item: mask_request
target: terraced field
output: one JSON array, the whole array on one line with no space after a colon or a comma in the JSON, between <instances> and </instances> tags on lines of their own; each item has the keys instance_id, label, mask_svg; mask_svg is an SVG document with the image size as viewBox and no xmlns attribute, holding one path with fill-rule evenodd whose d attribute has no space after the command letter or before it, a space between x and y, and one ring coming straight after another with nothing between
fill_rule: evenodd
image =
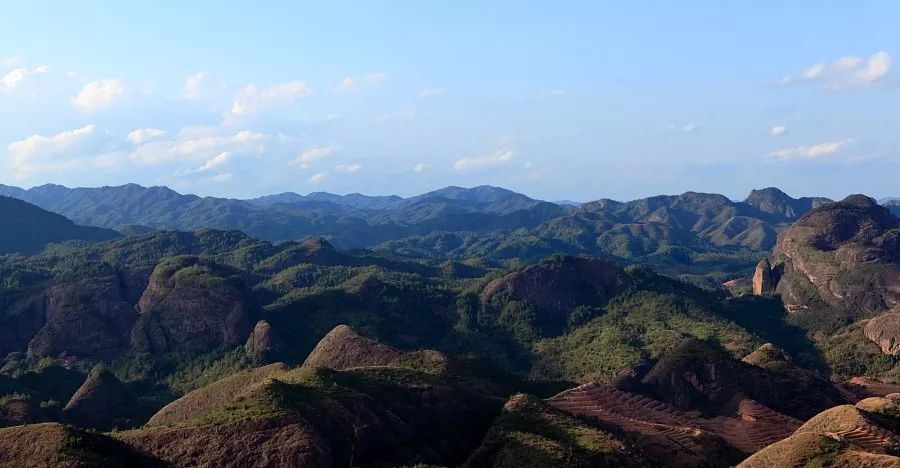
<instances>
[{"instance_id":1,"label":"terraced field","mask_svg":"<svg viewBox=\"0 0 900 468\"><path fill-rule=\"evenodd\" d=\"M773 410L757 402L747 399L741 401L735 415L730 417L705 418L694 412L685 412L665 403L645 396L595 384L586 384L555 396L548 400L554 406L565 411L592 418L604 423L615 425L626 431L635 432L651 437L662 451L702 450L705 443L704 439L721 438L729 445L745 453L752 453L770 444L789 436L802 422Z\"/></svg>"}]
</instances>

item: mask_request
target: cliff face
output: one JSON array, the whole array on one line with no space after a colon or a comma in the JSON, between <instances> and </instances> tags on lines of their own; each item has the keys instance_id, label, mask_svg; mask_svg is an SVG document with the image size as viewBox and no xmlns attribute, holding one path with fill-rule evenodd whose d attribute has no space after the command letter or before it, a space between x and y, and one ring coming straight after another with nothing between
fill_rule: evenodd
<instances>
[{"instance_id":1,"label":"cliff face","mask_svg":"<svg viewBox=\"0 0 900 468\"><path fill-rule=\"evenodd\" d=\"M578 305L598 305L603 303L625 286L628 280L625 272L618 266L601 260L571 257L557 257L507 275L491 282L483 290L480 297L483 303L514 301L530 304L545 321L565 324L568 316Z\"/></svg>"},{"instance_id":2,"label":"cliff face","mask_svg":"<svg viewBox=\"0 0 900 468\"><path fill-rule=\"evenodd\" d=\"M252 356L263 358L275 354L283 348L283 342L268 322L264 320L260 320L255 326L250 336L245 344L245 350Z\"/></svg>"},{"instance_id":3,"label":"cliff face","mask_svg":"<svg viewBox=\"0 0 900 468\"><path fill-rule=\"evenodd\" d=\"M781 294L788 310L794 312L830 310L841 317L859 317L869 312L888 309L900 303L900 221L872 200L862 195L854 195L840 202L823 205L804 216L783 233L773 252L774 263L784 271L775 291Z\"/></svg>"},{"instance_id":4,"label":"cliff face","mask_svg":"<svg viewBox=\"0 0 900 468\"><path fill-rule=\"evenodd\" d=\"M867 338L879 345L883 353L891 355L896 355L900 354L900 309L895 309L894 312L883 314L872 319L865 325L864 332Z\"/></svg>"},{"instance_id":5,"label":"cliff face","mask_svg":"<svg viewBox=\"0 0 900 468\"><path fill-rule=\"evenodd\" d=\"M129 344L129 333L137 318L135 307L124 299L122 285L118 276L93 277L52 287L40 298L45 322L27 346L28 355L36 357L43 356L55 357L62 354L84 359L111 359L126 350Z\"/></svg>"},{"instance_id":6,"label":"cliff face","mask_svg":"<svg viewBox=\"0 0 900 468\"><path fill-rule=\"evenodd\" d=\"M777 281L777 273L773 269L768 259L761 259L756 268L752 281L752 289L754 295L768 295L774 292Z\"/></svg>"},{"instance_id":7,"label":"cliff face","mask_svg":"<svg viewBox=\"0 0 900 468\"><path fill-rule=\"evenodd\" d=\"M196 257L189 256L170 259L158 265L151 276L149 283L138 304L140 316L132 334L132 342L137 350L159 353L180 349L208 349L223 345L232 346L244 343L251 331L254 323L250 294L241 280L228 268Z\"/></svg>"}]
</instances>

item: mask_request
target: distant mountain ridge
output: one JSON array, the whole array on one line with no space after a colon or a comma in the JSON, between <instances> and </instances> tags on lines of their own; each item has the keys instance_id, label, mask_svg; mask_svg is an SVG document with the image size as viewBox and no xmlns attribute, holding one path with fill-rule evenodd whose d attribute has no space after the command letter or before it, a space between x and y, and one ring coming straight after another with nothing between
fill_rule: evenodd
<instances>
[{"instance_id":1,"label":"distant mountain ridge","mask_svg":"<svg viewBox=\"0 0 900 468\"><path fill-rule=\"evenodd\" d=\"M405 199L397 196L336 195L318 191L305 196L290 192L247 200L182 195L166 187L144 187L134 184L113 187L71 188L49 184L28 189L0 185L0 194L21 199L47 210L62 214L78 223L135 232L145 228L192 231L205 228L236 229L270 241L294 240L316 235L328 236L341 248L358 248L412 235L421 235L437 230L482 232L533 227L564 212L565 208L505 189L488 186L470 188L449 187Z\"/></svg>"},{"instance_id":2,"label":"distant mountain ridge","mask_svg":"<svg viewBox=\"0 0 900 468\"><path fill-rule=\"evenodd\" d=\"M242 231L261 239L278 242L323 235L339 249L369 248L388 253L436 259L535 259L555 253L600 255L618 261L680 266L680 272L694 264L720 263L725 268L749 268L774 245L778 234L801 215L831 200L819 197L792 198L775 187L752 191L744 201L733 201L722 195L688 192L678 195L664 195L623 202L607 199L567 206L538 200L510 190L486 185L470 188L452 186L407 198L396 196L336 195L319 191L306 195L289 192L245 200L184 195L165 187L146 187L130 184L116 187L80 188L46 185L26 190L0 185L0 194L15 197L65 216L80 224L112 228L128 234L142 233L152 229L193 231L206 228Z\"/></svg>"},{"instance_id":3,"label":"distant mountain ridge","mask_svg":"<svg viewBox=\"0 0 900 468\"><path fill-rule=\"evenodd\" d=\"M44 210L33 205L14 198L0 196L0 219L3 223L0 232L0 254L15 252L27 254L37 252L49 243L71 240L87 240L91 241L108 240L120 235L112 230L94 227L80 226L75 224L61 215Z\"/></svg>"}]
</instances>

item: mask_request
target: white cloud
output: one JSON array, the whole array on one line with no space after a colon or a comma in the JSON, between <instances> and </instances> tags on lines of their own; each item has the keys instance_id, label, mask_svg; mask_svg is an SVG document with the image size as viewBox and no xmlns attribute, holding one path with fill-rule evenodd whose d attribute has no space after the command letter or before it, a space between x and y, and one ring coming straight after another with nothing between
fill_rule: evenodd
<instances>
[{"instance_id":1,"label":"white cloud","mask_svg":"<svg viewBox=\"0 0 900 468\"><path fill-rule=\"evenodd\" d=\"M258 113L272 106L291 102L299 98L311 96L315 92L310 86L301 81L293 81L287 83L271 86L261 91L256 86L252 84L247 85L235 95L233 104L231 110L231 114L237 116Z\"/></svg>"},{"instance_id":2,"label":"white cloud","mask_svg":"<svg viewBox=\"0 0 900 468\"><path fill-rule=\"evenodd\" d=\"M833 90L842 90L860 87L876 83L882 80L890 71L892 64L891 56L886 52L880 51L867 58L852 56L843 57L830 63L820 63L811 66L798 75L789 75L780 79L779 83L785 85L813 82L821 83L825 88Z\"/></svg>"},{"instance_id":3,"label":"white cloud","mask_svg":"<svg viewBox=\"0 0 900 468\"><path fill-rule=\"evenodd\" d=\"M81 128L68 131L61 132L51 136L33 135L22 140L14 141L8 145L8 149L13 158L27 158L39 153L52 155L61 153L69 149L95 132L95 126L91 124Z\"/></svg>"},{"instance_id":4,"label":"white cloud","mask_svg":"<svg viewBox=\"0 0 900 468\"><path fill-rule=\"evenodd\" d=\"M444 94L444 90L439 88L426 88L419 91L418 96L419 98L424 99L440 96Z\"/></svg>"},{"instance_id":5,"label":"white cloud","mask_svg":"<svg viewBox=\"0 0 900 468\"><path fill-rule=\"evenodd\" d=\"M454 163L454 169L459 172L463 172L488 168L506 164L514 159L514 154L510 151L499 151L491 155L479 157L465 157L458 160Z\"/></svg>"},{"instance_id":6,"label":"white cloud","mask_svg":"<svg viewBox=\"0 0 900 468\"><path fill-rule=\"evenodd\" d=\"M787 131L787 127L785 126L773 126L770 130L770 135L773 136L779 136L784 135Z\"/></svg>"},{"instance_id":7,"label":"white cloud","mask_svg":"<svg viewBox=\"0 0 900 468\"><path fill-rule=\"evenodd\" d=\"M207 154L211 152L218 152L226 148L232 148L232 151L249 152L257 152L262 149L261 142L269 137L262 133L250 131L242 131L233 135L225 136L206 136L195 138L182 139L175 144L174 148L176 152L189 155L194 154Z\"/></svg>"},{"instance_id":8,"label":"white cloud","mask_svg":"<svg viewBox=\"0 0 900 468\"><path fill-rule=\"evenodd\" d=\"M423 163L417 163L412 167L412 171L417 172L422 172L426 170L430 166Z\"/></svg>"},{"instance_id":9,"label":"white cloud","mask_svg":"<svg viewBox=\"0 0 900 468\"><path fill-rule=\"evenodd\" d=\"M107 108L123 97L125 93L125 87L120 80L101 80L87 83L79 93L72 100L74 106L79 110L83 112L93 112Z\"/></svg>"},{"instance_id":10,"label":"white cloud","mask_svg":"<svg viewBox=\"0 0 900 468\"><path fill-rule=\"evenodd\" d=\"M61 132L50 136L34 135L8 144L8 150L11 157L13 169L17 178L22 178L29 173L60 166L59 156L67 152L81 147L86 144L95 133L95 125L88 125L82 128Z\"/></svg>"},{"instance_id":11,"label":"white cloud","mask_svg":"<svg viewBox=\"0 0 900 468\"><path fill-rule=\"evenodd\" d=\"M185 86L185 98L191 100L200 98L200 86L207 76L206 72L199 72L186 78L184 88Z\"/></svg>"},{"instance_id":12,"label":"white cloud","mask_svg":"<svg viewBox=\"0 0 900 468\"><path fill-rule=\"evenodd\" d=\"M363 168L360 164L340 164L335 167L338 172L349 173L353 173L357 172Z\"/></svg>"},{"instance_id":13,"label":"white cloud","mask_svg":"<svg viewBox=\"0 0 900 468\"><path fill-rule=\"evenodd\" d=\"M271 140L271 135L250 131L242 131L234 134L226 135L218 134L216 130L204 129L184 129L176 139L155 139L140 145L130 154L130 158L137 164L148 165L156 164L182 156L211 158L224 152L235 154L260 154L264 152L266 143Z\"/></svg>"},{"instance_id":14,"label":"white cloud","mask_svg":"<svg viewBox=\"0 0 900 468\"><path fill-rule=\"evenodd\" d=\"M232 180L234 177L233 173L221 173L223 174L219 174L212 177L212 180L216 182L226 182Z\"/></svg>"},{"instance_id":15,"label":"white cloud","mask_svg":"<svg viewBox=\"0 0 900 468\"><path fill-rule=\"evenodd\" d=\"M39 75L49 73L49 66L43 65L33 69L23 68L18 68L11 71L4 75L2 79L2 86L0 86L0 91L8 92L13 90L23 82L25 78L31 75Z\"/></svg>"},{"instance_id":16,"label":"white cloud","mask_svg":"<svg viewBox=\"0 0 900 468\"><path fill-rule=\"evenodd\" d=\"M829 142L825 142L813 145L795 147L782 149L770 153L768 154L781 161L787 161L801 159L814 159L838 152L846 146L854 141L853 139L845 139L839 141Z\"/></svg>"},{"instance_id":17,"label":"white cloud","mask_svg":"<svg viewBox=\"0 0 900 468\"><path fill-rule=\"evenodd\" d=\"M324 147L318 147L310 149L304 152L299 156L293 160L291 164L300 166L305 169L311 163L317 160L322 159L341 150L343 148L339 145L334 144Z\"/></svg>"},{"instance_id":18,"label":"white cloud","mask_svg":"<svg viewBox=\"0 0 900 468\"><path fill-rule=\"evenodd\" d=\"M320 172L315 174L308 179L308 182L311 184L316 185L322 182L327 178L328 174L325 172Z\"/></svg>"},{"instance_id":19,"label":"white cloud","mask_svg":"<svg viewBox=\"0 0 900 468\"><path fill-rule=\"evenodd\" d=\"M163 136L167 133L163 130L152 128L145 128L143 129L137 129L132 131L127 135L126 140L133 144L140 144Z\"/></svg>"},{"instance_id":20,"label":"white cloud","mask_svg":"<svg viewBox=\"0 0 900 468\"><path fill-rule=\"evenodd\" d=\"M194 172L206 172L213 169L217 168L227 163L231 156L231 153L227 152L223 152L218 155L208 160L201 166L197 168Z\"/></svg>"},{"instance_id":21,"label":"white cloud","mask_svg":"<svg viewBox=\"0 0 900 468\"><path fill-rule=\"evenodd\" d=\"M382 85L388 80L388 73L376 72L360 77L355 77L349 76L345 78L337 85L331 86L332 92L352 92L364 87L373 87Z\"/></svg>"}]
</instances>

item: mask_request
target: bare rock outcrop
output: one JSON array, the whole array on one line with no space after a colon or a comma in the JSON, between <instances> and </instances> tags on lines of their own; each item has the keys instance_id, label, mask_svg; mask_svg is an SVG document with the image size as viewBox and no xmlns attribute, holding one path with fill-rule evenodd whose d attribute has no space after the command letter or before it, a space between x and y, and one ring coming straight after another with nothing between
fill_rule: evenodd
<instances>
[{"instance_id":1,"label":"bare rock outcrop","mask_svg":"<svg viewBox=\"0 0 900 468\"><path fill-rule=\"evenodd\" d=\"M240 278L229 268L198 257L186 256L172 258L159 264L154 271L147 287L139 301L140 317L131 335L133 344L138 350L155 353L161 353L181 349L204 350L223 345L232 346L244 343L253 327L254 321L251 294Z\"/></svg>"},{"instance_id":2,"label":"bare rock outcrop","mask_svg":"<svg viewBox=\"0 0 900 468\"><path fill-rule=\"evenodd\" d=\"M27 351L29 356L38 357L47 356L56 357L62 354L79 358L95 360L115 358L128 348L130 332L138 317L133 305L124 300L122 285L117 275L98 276L52 286L43 296L45 323L30 341Z\"/></svg>"},{"instance_id":3,"label":"bare rock outcrop","mask_svg":"<svg viewBox=\"0 0 900 468\"><path fill-rule=\"evenodd\" d=\"M282 349L283 345L282 341L267 320L260 320L255 326L250 336L245 344L245 350L252 356L263 358L273 355Z\"/></svg>"},{"instance_id":4,"label":"bare rock outcrop","mask_svg":"<svg viewBox=\"0 0 900 468\"><path fill-rule=\"evenodd\" d=\"M870 198L860 195L853 195L840 202L822 205L801 218L782 234L773 252L773 263L784 272L775 290L782 295L787 311L813 314L817 322L826 325L830 322L859 317L874 311L887 310L900 303L900 220Z\"/></svg>"},{"instance_id":5,"label":"bare rock outcrop","mask_svg":"<svg viewBox=\"0 0 900 468\"><path fill-rule=\"evenodd\" d=\"M403 354L398 350L359 335L348 326L344 325L339 325L329 332L316 346L304 362L304 366L326 367L338 370L355 367L370 366L384 366Z\"/></svg>"},{"instance_id":6,"label":"bare rock outcrop","mask_svg":"<svg viewBox=\"0 0 900 468\"><path fill-rule=\"evenodd\" d=\"M752 281L753 295L769 295L773 293L777 284L776 275L768 259L763 259L757 264Z\"/></svg>"},{"instance_id":7,"label":"bare rock outcrop","mask_svg":"<svg viewBox=\"0 0 900 468\"><path fill-rule=\"evenodd\" d=\"M521 271L510 273L489 283L481 292L480 298L483 303L514 301L530 304L545 322L565 324L569 314L579 305L600 305L614 295L627 284L628 278L623 269L616 265L602 260L564 256L556 256L526 268Z\"/></svg>"},{"instance_id":8,"label":"bare rock outcrop","mask_svg":"<svg viewBox=\"0 0 900 468\"><path fill-rule=\"evenodd\" d=\"M893 355L900 354L900 309L895 309L895 311L880 315L868 321L864 329L864 333L868 339L878 344L884 354Z\"/></svg>"}]
</instances>

